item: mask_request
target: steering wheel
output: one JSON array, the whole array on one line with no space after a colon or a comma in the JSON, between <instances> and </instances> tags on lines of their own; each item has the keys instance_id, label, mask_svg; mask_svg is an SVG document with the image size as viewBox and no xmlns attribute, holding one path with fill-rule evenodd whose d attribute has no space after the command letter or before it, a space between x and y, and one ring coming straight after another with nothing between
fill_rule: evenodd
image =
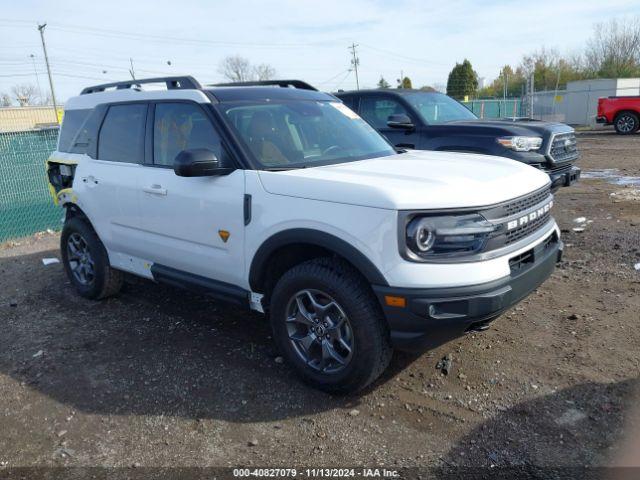
<instances>
[{"instance_id":1,"label":"steering wheel","mask_svg":"<svg viewBox=\"0 0 640 480\"><path fill-rule=\"evenodd\" d=\"M326 155L332 152L333 151L339 150L343 150L344 149L342 146L336 145L332 145L330 146L324 150L323 149L322 155Z\"/></svg>"}]
</instances>

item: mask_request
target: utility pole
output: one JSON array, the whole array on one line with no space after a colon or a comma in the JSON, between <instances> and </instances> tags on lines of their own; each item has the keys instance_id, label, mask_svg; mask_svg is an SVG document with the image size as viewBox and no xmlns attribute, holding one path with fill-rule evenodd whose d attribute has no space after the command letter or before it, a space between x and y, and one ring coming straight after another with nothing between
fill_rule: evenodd
<instances>
[{"instance_id":1,"label":"utility pole","mask_svg":"<svg viewBox=\"0 0 640 480\"><path fill-rule=\"evenodd\" d=\"M47 53L45 41L44 36L44 30L47 24L45 23L37 27L40 33L42 44L45 61L47 70L50 87L53 105L56 122L58 124L58 111L56 99L54 89L51 71Z\"/></svg>"},{"instance_id":2,"label":"utility pole","mask_svg":"<svg viewBox=\"0 0 640 480\"><path fill-rule=\"evenodd\" d=\"M136 80L135 75L134 67L133 65L133 61L131 57L130 59L130 68L129 72L133 80Z\"/></svg>"},{"instance_id":3,"label":"utility pole","mask_svg":"<svg viewBox=\"0 0 640 480\"><path fill-rule=\"evenodd\" d=\"M357 90L359 90L359 80L358 73L359 59L357 56L356 47L358 47L358 44L352 43L352 44L349 48L352 52L352 57L351 64L355 72Z\"/></svg>"}]
</instances>

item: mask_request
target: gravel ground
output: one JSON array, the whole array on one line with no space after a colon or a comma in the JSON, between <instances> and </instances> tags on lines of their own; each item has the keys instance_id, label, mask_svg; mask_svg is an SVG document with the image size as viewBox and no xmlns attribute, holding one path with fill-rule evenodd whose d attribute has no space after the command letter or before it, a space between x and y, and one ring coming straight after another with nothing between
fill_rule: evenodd
<instances>
[{"instance_id":1,"label":"gravel ground","mask_svg":"<svg viewBox=\"0 0 640 480\"><path fill-rule=\"evenodd\" d=\"M332 397L299 384L288 365L278 362L264 318L192 294L143 281L128 285L119 297L96 303L75 295L59 264L43 266L42 257L59 257L57 234L39 235L0 246L0 469L24 466L183 467L236 466L344 466L435 467L446 473L458 466L523 466L531 471L548 466L578 467L607 465L614 456L623 433L627 411L638 385L639 350L640 274L633 266L640 261L640 199L637 189L613 184L603 179L587 179L557 194L555 212L567 247L562 264L542 287L480 334L469 335L418 357L397 354L384 378L358 396ZM640 135L622 137L606 132L579 135L583 171L616 167L621 175L640 176ZM446 354L452 359L452 370L446 376L435 366ZM576 217L586 217L582 232L573 232Z\"/></svg>"}]
</instances>

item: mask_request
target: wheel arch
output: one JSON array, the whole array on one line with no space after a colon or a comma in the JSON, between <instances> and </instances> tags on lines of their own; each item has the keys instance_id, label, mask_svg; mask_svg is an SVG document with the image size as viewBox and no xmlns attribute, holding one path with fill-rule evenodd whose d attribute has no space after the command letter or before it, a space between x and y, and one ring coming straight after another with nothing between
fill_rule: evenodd
<instances>
[{"instance_id":1,"label":"wheel arch","mask_svg":"<svg viewBox=\"0 0 640 480\"><path fill-rule=\"evenodd\" d=\"M252 291L263 293L268 297L269 292L279 277L287 270L300 263L313 258L329 256L337 256L351 265L371 284L380 285L388 285L384 276L371 260L355 247L346 241L331 234L317 230L301 228L287 230L276 233L263 242L253 257L249 271L249 283Z\"/></svg>"},{"instance_id":2,"label":"wheel arch","mask_svg":"<svg viewBox=\"0 0 640 480\"><path fill-rule=\"evenodd\" d=\"M614 123L618 117L626 113L630 113L638 117L640 117L640 110L636 110L629 108L625 108L618 111L617 110L613 116Z\"/></svg>"},{"instance_id":3,"label":"wheel arch","mask_svg":"<svg viewBox=\"0 0 640 480\"><path fill-rule=\"evenodd\" d=\"M75 203L69 202L63 204L65 211L65 221L75 217L80 217L90 225L93 227L88 217L84 211Z\"/></svg>"}]
</instances>

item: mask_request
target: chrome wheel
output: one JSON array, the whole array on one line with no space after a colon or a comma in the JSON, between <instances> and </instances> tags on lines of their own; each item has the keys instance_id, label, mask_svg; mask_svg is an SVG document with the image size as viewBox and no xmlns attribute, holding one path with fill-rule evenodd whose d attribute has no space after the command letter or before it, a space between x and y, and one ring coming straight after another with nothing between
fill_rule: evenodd
<instances>
[{"instance_id":1,"label":"chrome wheel","mask_svg":"<svg viewBox=\"0 0 640 480\"><path fill-rule=\"evenodd\" d=\"M629 133L635 130L636 126L636 122L635 118L630 115L623 115L616 121L616 125L619 131L623 133Z\"/></svg>"},{"instance_id":2,"label":"chrome wheel","mask_svg":"<svg viewBox=\"0 0 640 480\"><path fill-rule=\"evenodd\" d=\"M77 233L72 233L67 240L67 257L70 269L75 279L82 285L88 285L92 284L95 278L95 266L88 245L82 236Z\"/></svg>"},{"instance_id":3,"label":"chrome wheel","mask_svg":"<svg viewBox=\"0 0 640 480\"><path fill-rule=\"evenodd\" d=\"M289 301L286 309L287 315L286 323L288 337L295 351L302 361L310 367L319 372L326 373L335 373L344 369L349 363L353 355L354 345L354 338L353 331L348 318L341 306L329 295L318 290L307 289L296 293Z\"/></svg>"}]
</instances>

